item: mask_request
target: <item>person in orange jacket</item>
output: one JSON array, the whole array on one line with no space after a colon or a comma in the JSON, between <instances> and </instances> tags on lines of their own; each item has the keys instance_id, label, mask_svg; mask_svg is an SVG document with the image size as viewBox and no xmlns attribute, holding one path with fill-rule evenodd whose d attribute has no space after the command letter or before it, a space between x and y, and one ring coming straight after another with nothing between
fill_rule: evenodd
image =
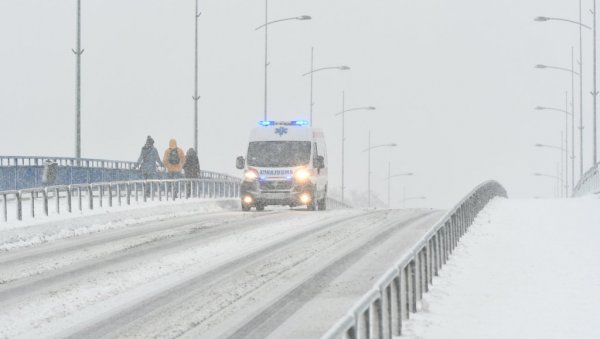
<instances>
[{"instance_id":1,"label":"person in orange jacket","mask_svg":"<svg viewBox=\"0 0 600 339\"><path fill-rule=\"evenodd\" d=\"M177 147L176 139L171 139L169 142L169 147L165 150L163 158L163 163L167 171L167 177L170 179L175 179L182 178L182 170L184 165L186 161L186 157L185 153L181 148Z\"/></svg>"}]
</instances>

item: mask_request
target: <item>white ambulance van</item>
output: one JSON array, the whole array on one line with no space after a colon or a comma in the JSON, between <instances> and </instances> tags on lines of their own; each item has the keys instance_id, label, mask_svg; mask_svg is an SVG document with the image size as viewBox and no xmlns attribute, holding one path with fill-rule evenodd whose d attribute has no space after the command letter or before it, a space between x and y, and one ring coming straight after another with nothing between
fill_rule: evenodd
<instances>
[{"instance_id":1,"label":"white ambulance van","mask_svg":"<svg viewBox=\"0 0 600 339\"><path fill-rule=\"evenodd\" d=\"M244 170L243 180L240 188L241 206L243 211L249 211L253 206L258 211L262 211L268 205L306 206L310 210L326 210L326 203L328 182L327 153L323 130L309 127L308 121L300 120L296 121L259 121L259 126L251 131L246 158L242 156L237 158L236 167Z\"/></svg>"}]
</instances>

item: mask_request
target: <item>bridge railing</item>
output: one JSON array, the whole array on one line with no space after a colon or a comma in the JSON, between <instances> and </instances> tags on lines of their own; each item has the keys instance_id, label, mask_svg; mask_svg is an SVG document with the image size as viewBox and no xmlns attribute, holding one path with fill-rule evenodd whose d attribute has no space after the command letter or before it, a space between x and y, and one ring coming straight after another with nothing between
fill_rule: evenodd
<instances>
[{"instance_id":1,"label":"bridge railing","mask_svg":"<svg viewBox=\"0 0 600 339\"><path fill-rule=\"evenodd\" d=\"M7 190L15 190L39 187L43 186L42 179L45 162L49 161L58 164L55 185L66 185L101 182L109 182L139 180L143 179L140 171L136 169L136 162L97 159L56 157L26 156L0 156L0 191ZM209 171L201 171L200 179L230 180L235 178L226 174ZM166 175L163 171L158 171L158 179L165 179Z\"/></svg>"},{"instance_id":2,"label":"bridge railing","mask_svg":"<svg viewBox=\"0 0 600 339\"><path fill-rule=\"evenodd\" d=\"M226 179L215 179L210 177L205 179L141 180L84 184L62 185L0 192L2 214L1 219L5 222L23 220L26 212L31 219L41 215L47 216L52 214L71 213L75 211L91 210L116 206L124 206L155 201L172 201L178 199L203 198L209 199L238 198L239 192L240 180L233 177Z\"/></svg>"},{"instance_id":3,"label":"bridge railing","mask_svg":"<svg viewBox=\"0 0 600 339\"><path fill-rule=\"evenodd\" d=\"M506 190L498 183L494 181L488 181L478 186L463 199L434 226L424 237L413 246L411 250L386 272L374 285L321 339L329 339L350 338L355 339L378 338L390 338L401 335L403 321L408 318L410 313L417 313L417 302L422 299L423 293L428 292L433 276L437 276L442 265L446 263L457 244L461 236L465 234L477 215L493 197L506 197Z\"/></svg>"},{"instance_id":4,"label":"bridge railing","mask_svg":"<svg viewBox=\"0 0 600 339\"><path fill-rule=\"evenodd\" d=\"M600 163L588 170L580 180L573 190L573 197L580 197L589 194L600 194Z\"/></svg>"}]
</instances>

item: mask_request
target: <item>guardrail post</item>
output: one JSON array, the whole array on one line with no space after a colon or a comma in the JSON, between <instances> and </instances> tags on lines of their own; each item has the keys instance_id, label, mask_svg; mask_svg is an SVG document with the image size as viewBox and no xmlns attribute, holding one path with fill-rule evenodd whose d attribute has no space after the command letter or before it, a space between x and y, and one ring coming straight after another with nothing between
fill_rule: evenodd
<instances>
[{"instance_id":1,"label":"guardrail post","mask_svg":"<svg viewBox=\"0 0 600 339\"><path fill-rule=\"evenodd\" d=\"M3 194L3 217L5 222L9 221L8 220L8 209L7 198L7 194Z\"/></svg>"},{"instance_id":2,"label":"guardrail post","mask_svg":"<svg viewBox=\"0 0 600 339\"><path fill-rule=\"evenodd\" d=\"M113 199L112 184L108 183L110 184L107 185L108 191L109 207L113 207Z\"/></svg>"},{"instance_id":3,"label":"guardrail post","mask_svg":"<svg viewBox=\"0 0 600 339\"><path fill-rule=\"evenodd\" d=\"M412 294L410 283L411 285L411 274L409 264L402 268L401 282L402 282L404 298L403 299L403 312L405 316L405 319L409 319L411 310L411 292Z\"/></svg>"},{"instance_id":4,"label":"guardrail post","mask_svg":"<svg viewBox=\"0 0 600 339\"><path fill-rule=\"evenodd\" d=\"M449 258L450 250L451 235L450 228L450 221L446 221L444 228L443 226L444 232L444 264L446 264Z\"/></svg>"},{"instance_id":5,"label":"guardrail post","mask_svg":"<svg viewBox=\"0 0 600 339\"><path fill-rule=\"evenodd\" d=\"M94 206L93 201L93 186L90 184L89 183L87 187L88 197L88 208L91 210L93 210Z\"/></svg>"},{"instance_id":6,"label":"guardrail post","mask_svg":"<svg viewBox=\"0 0 600 339\"><path fill-rule=\"evenodd\" d=\"M78 209L81 213L82 209L82 191L81 186L79 186L77 187L78 193Z\"/></svg>"},{"instance_id":7,"label":"guardrail post","mask_svg":"<svg viewBox=\"0 0 600 339\"><path fill-rule=\"evenodd\" d=\"M432 275L434 276L438 276L439 262L439 256L438 258L439 252L438 244L439 240L439 232L438 232L433 236L432 241L432 245L433 254L432 252L433 260L433 270Z\"/></svg>"},{"instance_id":8,"label":"guardrail post","mask_svg":"<svg viewBox=\"0 0 600 339\"><path fill-rule=\"evenodd\" d=\"M67 188L67 205L68 213L72 213L72 188L73 187L69 186Z\"/></svg>"},{"instance_id":9,"label":"guardrail post","mask_svg":"<svg viewBox=\"0 0 600 339\"><path fill-rule=\"evenodd\" d=\"M31 218L35 218L35 195L34 191L32 191L30 192L31 198L30 210Z\"/></svg>"},{"instance_id":10,"label":"guardrail post","mask_svg":"<svg viewBox=\"0 0 600 339\"><path fill-rule=\"evenodd\" d=\"M122 204L121 195L121 185L122 184L118 183L116 185L117 201L119 206L123 205Z\"/></svg>"},{"instance_id":11,"label":"guardrail post","mask_svg":"<svg viewBox=\"0 0 600 339\"><path fill-rule=\"evenodd\" d=\"M369 306L366 310L359 315L359 319L357 319L358 323L357 325L358 337L362 339L365 338L365 339L370 338L370 311L371 307Z\"/></svg>"},{"instance_id":12,"label":"guardrail post","mask_svg":"<svg viewBox=\"0 0 600 339\"><path fill-rule=\"evenodd\" d=\"M423 296L424 293L428 291L428 287L427 260L427 251L425 246L420 252L419 263L420 270L419 275L420 284L419 289L419 300L421 300Z\"/></svg>"},{"instance_id":13,"label":"guardrail post","mask_svg":"<svg viewBox=\"0 0 600 339\"><path fill-rule=\"evenodd\" d=\"M409 278L409 288L410 310L413 314L417 312L417 299L418 295L417 288L417 273L416 264L417 256L408 265L410 273Z\"/></svg>"},{"instance_id":14,"label":"guardrail post","mask_svg":"<svg viewBox=\"0 0 600 339\"><path fill-rule=\"evenodd\" d=\"M131 189L130 184L128 181L126 184L126 195L127 193L126 201L127 205L131 205ZM137 192L137 190L135 191ZM136 194L137 197L137 193Z\"/></svg>"},{"instance_id":15,"label":"guardrail post","mask_svg":"<svg viewBox=\"0 0 600 339\"><path fill-rule=\"evenodd\" d=\"M60 214L60 193L58 188L57 188L54 190L56 202L55 206L56 208L56 213L59 214Z\"/></svg>"},{"instance_id":16,"label":"guardrail post","mask_svg":"<svg viewBox=\"0 0 600 339\"><path fill-rule=\"evenodd\" d=\"M373 334L373 338L383 338L383 319L384 307L382 297L380 293L379 298L375 300L372 306L374 324L372 326Z\"/></svg>"},{"instance_id":17,"label":"guardrail post","mask_svg":"<svg viewBox=\"0 0 600 339\"><path fill-rule=\"evenodd\" d=\"M99 205L102 209L103 205L103 197L104 189L103 185L99 185L98 187L99 193Z\"/></svg>"},{"instance_id":18,"label":"guardrail post","mask_svg":"<svg viewBox=\"0 0 600 339\"><path fill-rule=\"evenodd\" d=\"M403 306L402 301L402 276L404 271L400 270L397 277L393 281L391 285L392 286L391 293L391 307L392 305L391 313L392 317L391 318L390 327L392 336L401 336L402 332L402 310Z\"/></svg>"},{"instance_id":19,"label":"guardrail post","mask_svg":"<svg viewBox=\"0 0 600 339\"><path fill-rule=\"evenodd\" d=\"M22 199L21 194L20 192L16 192L16 196L17 204L16 203L17 220L21 221L22 219Z\"/></svg>"}]
</instances>

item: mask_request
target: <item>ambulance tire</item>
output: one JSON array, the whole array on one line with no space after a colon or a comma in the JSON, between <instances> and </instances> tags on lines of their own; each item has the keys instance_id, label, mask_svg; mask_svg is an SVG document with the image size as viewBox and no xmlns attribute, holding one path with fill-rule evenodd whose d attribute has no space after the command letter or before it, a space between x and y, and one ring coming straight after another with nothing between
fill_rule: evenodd
<instances>
[{"instance_id":1,"label":"ambulance tire","mask_svg":"<svg viewBox=\"0 0 600 339\"><path fill-rule=\"evenodd\" d=\"M250 211L251 207L246 205L242 203L241 208L242 206L242 211L246 212Z\"/></svg>"},{"instance_id":2,"label":"ambulance tire","mask_svg":"<svg viewBox=\"0 0 600 339\"><path fill-rule=\"evenodd\" d=\"M318 210L321 211L325 211L327 209L326 202L326 197L324 197L324 198L318 201Z\"/></svg>"},{"instance_id":3,"label":"ambulance tire","mask_svg":"<svg viewBox=\"0 0 600 339\"><path fill-rule=\"evenodd\" d=\"M311 200L310 204L307 205L307 210L312 211L318 210L317 209L318 206L317 201L318 200L314 199L312 200Z\"/></svg>"},{"instance_id":4,"label":"ambulance tire","mask_svg":"<svg viewBox=\"0 0 600 339\"><path fill-rule=\"evenodd\" d=\"M265 206L261 204L257 204L256 207L256 211L264 211L265 207Z\"/></svg>"}]
</instances>

